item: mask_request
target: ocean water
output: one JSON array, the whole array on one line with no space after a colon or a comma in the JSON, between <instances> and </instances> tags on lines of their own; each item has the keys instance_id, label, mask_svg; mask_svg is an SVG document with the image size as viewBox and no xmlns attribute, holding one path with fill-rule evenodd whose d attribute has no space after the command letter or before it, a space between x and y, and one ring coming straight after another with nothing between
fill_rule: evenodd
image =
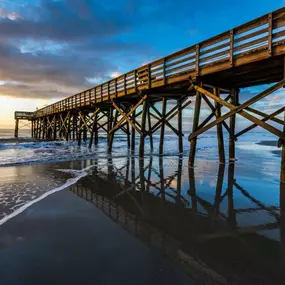
<instances>
[{"instance_id":1,"label":"ocean water","mask_svg":"<svg viewBox=\"0 0 285 285\"><path fill-rule=\"evenodd\" d=\"M6 139L10 138L13 139L14 137L14 130L12 129L0 129L0 139ZM30 138L31 136L31 131L28 129L19 129L19 137L24 138Z\"/></svg>"}]
</instances>

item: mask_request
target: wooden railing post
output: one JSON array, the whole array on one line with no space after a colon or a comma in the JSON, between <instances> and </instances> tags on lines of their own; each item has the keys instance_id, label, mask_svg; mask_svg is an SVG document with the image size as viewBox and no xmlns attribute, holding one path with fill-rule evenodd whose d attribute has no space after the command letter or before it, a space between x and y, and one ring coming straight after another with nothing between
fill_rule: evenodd
<instances>
[{"instance_id":1,"label":"wooden railing post","mask_svg":"<svg viewBox=\"0 0 285 285\"><path fill-rule=\"evenodd\" d=\"M151 83L151 66L152 65L148 64L148 89L151 89L152 84Z\"/></svg>"},{"instance_id":2,"label":"wooden railing post","mask_svg":"<svg viewBox=\"0 0 285 285\"><path fill-rule=\"evenodd\" d=\"M200 111L201 105L201 94L198 92L196 92L195 107L194 111L194 115L192 129L192 133L196 132L198 128L199 124ZM194 165L196 150L197 141L197 137L196 137L191 140L190 141L190 149L189 162L189 166L191 166L192 167Z\"/></svg>"},{"instance_id":3,"label":"wooden railing post","mask_svg":"<svg viewBox=\"0 0 285 285\"><path fill-rule=\"evenodd\" d=\"M137 70L135 70L134 73L134 78L135 88L135 92L137 92Z\"/></svg>"},{"instance_id":4,"label":"wooden railing post","mask_svg":"<svg viewBox=\"0 0 285 285\"><path fill-rule=\"evenodd\" d=\"M118 96L118 92L117 94L118 91L117 90L118 86L117 88L118 83L117 82L117 78L115 78L115 96L117 99Z\"/></svg>"},{"instance_id":5,"label":"wooden railing post","mask_svg":"<svg viewBox=\"0 0 285 285\"><path fill-rule=\"evenodd\" d=\"M196 46L196 64L195 68L196 72L196 76L199 76L199 68L200 52L200 46L198 43Z\"/></svg>"},{"instance_id":6,"label":"wooden railing post","mask_svg":"<svg viewBox=\"0 0 285 285\"><path fill-rule=\"evenodd\" d=\"M124 76L124 94L127 95L127 91L126 80L126 73Z\"/></svg>"},{"instance_id":7,"label":"wooden railing post","mask_svg":"<svg viewBox=\"0 0 285 285\"><path fill-rule=\"evenodd\" d=\"M108 96L108 100L110 100L110 80L107 84L107 90Z\"/></svg>"},{"instance_id":8,"label":"wooden railing post","mask_svg":"<svg viewBox=\"0 0 285 285\"><path fill-rule=\"evenodd\" d=\"M270 57L272 54L272 28L273 30L272 23L272 13L269 13L268 18L268 50Z\"/></svg>"},{"instance_id":9,"label":"wooden railing post","mask_svg":"<svg viewBox=\"0 0 285 285\"><path fill-rule=\"evenodd\" d=\"M230 30L230 55L229 59L230 61L230 65L233 66L234 64L234 30L232 30L234 29Z\"/></svg>"},{"instance_id":10,"label":"wooden railing post","mask_svg":"<svg viewBox=\"0 0 285 285\"><path fill-rule=\"evenodd\" d=\"M163 81L165 85L166 83L166 58L164 58L163 61Z\"/></svg>"}]
</instances>

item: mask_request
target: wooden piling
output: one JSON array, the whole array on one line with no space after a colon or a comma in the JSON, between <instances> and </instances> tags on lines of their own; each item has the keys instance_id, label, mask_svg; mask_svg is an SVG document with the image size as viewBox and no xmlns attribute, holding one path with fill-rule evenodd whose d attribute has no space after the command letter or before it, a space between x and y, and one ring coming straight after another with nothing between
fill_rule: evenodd
<instances>
[{"instance_id":1,"label":"wooden piling","mask_svg":"<svg viewBox=\"0 0 285 285\"><path fill-rule=\"evenodd\" d=\"M15 129L14 134L15 138L18 138L19 126L19 119L16 119L15 122Z\"/></svg>"},{"instance_id":2,"label":"wooden piling","mask_svg":"<svg viewBox=\"0 0 285 285\"><path fill-rule=\"evenodd\" d=\"M198 128L199 122L200 111L201 105L201 94L198 92L196 92L195 108L194 113L193 124L192 129L192 133L196 132ZM189 162L189 166L193 166L194 165L196 150L197 140L197 136L190 141L190 149Z\"/></svg>"},{"instance_id":3,"label":"wooden piling","mask_svg":"<svg viewBox=\"0 0 285 285\"><path fill-rule=\"evenodd\" d=\"M162 117L161 128L160 137L159 150L159 154L162 155L163 155L164 138L165 132L165 121L166 111L167 103L167 99L168 98L164 97L162 99Z\"/></svg>"},{"instance_id":4,"label":"wooden piling","mask_svg":"<svg viewBox=\"0 0 285 285\"><path fill-rule=\"evenodd\" d=\"M281 162L280 179L281 183L285 183L285 141L280 138L281 146L282 147ZM285 134L285 107L284 110L284 120L283 131Z\"/></svg>"},{"instance_id":5,"label":"wooden piling","mask_svg":"<svg viewBox=\"0 0 285 285\"><path fill-rule=\"evenodd\" d=\"M83 141L86 142L87 140L87 128L85 124L83 126ZM84 113L83 116L85 123L86 121L86 113Z\"/></svg>"},{"instance_id":6,"label":"wooden piling","mask_svg":"<svg viewBox=\"0 0 285 285\"><path fill-rule=\"evenodd\" d=\"M149 132L150 148L152 152L153 150L153 139L152 130L151 119L150 108L149 103L147 109L148 117L148 128Z\"/></svg>"},{"instance_id":7,"label":"wooden piling","mask_svg":"<svg viewBox=\"0 0 285 285\"><path fill-rule=\"evenodd\" d=\"M70 137L71 125L71 118L70 114L67 114L68 117L66 119L67 130L65 136L66 141L69 141Z\"/></svg>"},{"instance_id":8,"label":"wooden piling","mask_svg":"<svg viewBox=\"0 0 285 285\"><path fill-rule=\"evenodd\" d=\"M35 120L35 125L34 136L37 140L38 138L38 119Z\"/></svg>"},{"instance_id":9,"label":"wooden piling","mask_svg":"<svg viewBox=\"0 0 285 285\"><path fill-rule=\"evenodd\" d=\"M81 144L82 132L81 126L82 128L83 122L81 117L79 114L78 119L79 119L79 123L78 138L78 146L82 145Z\"/></svg>"},{"instance_id":10,"label":"wooden piling","mask_svg":"<svg viewBox=\"0 0 285 285\"><path fill-rule=\"evenodd\" d=\"M31 138L35 137L34 136L34 120L31 120Z\"/></svg>"},{"instance_id":11,"label":"wooden piling","mask_svg":"<svg viewBox=\"0 0 285 285\"><path fill-rule=\"evenodd\" d=\"M223 133L222 122L218 124L217 125L217 133L218 145L219 159L220 163L225 163L225 155L224 144ZM215 115L217 119L221 116L221 105L217 102L215 100L215 109L216 107ZM217 95L215 96L220 97L220 91L218 88L214 88L214 95Z\"/></svg>"},{"instance_id":12,"label":"wooden piling","mask_svg":"<svg viewBox=\"0 0 285 285\"><path fill-rule=\"evenodd\" d=\"M53 120L53 140L56 140L57 138L57 125L58 123L57 118L58 118L57 114L55 114Z\"/></svg>"},{"instance_id":13,"label":"wooden piling","mask_svg":"<svg viewBox=\"0 0 285 285\"><path fill-rule=\"evenodd\" d=\"M279 137L279 142L280 140L282 148L281 161L280 179L281 184L282 183L285 183L285 141L280 138ZM283 69L283 78L285 78L285 56L283 59L284 64ZM283 131L285 134L285 107L284 109L284 115L283 113L284 120L283 127ZM283 187L284 188L285 190L285 187Z\"/></svg>"},{"instance_id":14,"label":"wooden piling","mask_svg":"<svg viewBox=\"0 0 285 285\"><path fill-rule=\"evenodd\" d=\"M89 148L93 147L92 146L93 140L95 129L95 125L96 123L94 119L92 126L92 129L90 134L89 143Z\"/></svg>"},{"instance_id":15,"label":"wooden piling","mask_svg":"<svg viewBox=\"0 0 285 285\"><path fill-rule=\"evenodd\" d=\"M144 156L144 150L145 134L146 119L147 109L147 101L144 101L143 104L142 118L141 127L140 141L139 150L139 156L142 157Z\"/></svg>"},{"instance_id":16,"label":"wooden piling","mask_svg":"<svg viewBox=\"0 0 285 285\"><path fill-rule=\"evenodd\" d=\"M98 115L97 112L94 118L94 144L97 145L98 143Z\"/></svg>"},{"instance_id":17,"label":"wooden piling","mask_svg":"<svg viewBox=\"0 0 285 285\"><path fill-rule=\"evenodd\" d=\"M119 114L119 113L116 109L115 114L114 118L113 116L113 111L110 112L112 112L111 115L111 121L109 125L108 134L107 134L109 139L108 140L108 151L111 152L112 150L112 148L114 137L115 132L110 132L114 127L116 125Z\"/></svg>"},{"instance_id":18,"label":"wooden piling","mask_svg":"<svg viewBox=\"0 0 285 285\"><path fill-rule=\"evenodd\" d=\"M182 123L182 100L180 99L181 100L177 100L178 110L178 114L177 112L178 118L178 147L180 155L182 152L183 154L183 140Z\"/></svg>"},{"instance_id":19,"label":"wooden piling","mask_svg":"<svg viewBox=\"0 0 285 285\"><path fill-rule=\"evenodd\" d=\"M43 119L43 138L42 136L43 140L47 139L47 119L45 116Z\"/></svg>"},{"instance_id":20,"label":"wooden piling","mask_svg":"<svg viewBox=\"0 0 285 285\"><path fill-rule=\"evenodd\" d=\"M131 132L131 151L134 152L135 150L135 129L132 125ZM132 114L132 119L133 125L135 125L136 115L136 110L134 110ZM134 105L131 107L133 108L136 106Z\"/></svg>"},{"instance_id":21,"label":"wooden piling","mask_svg":"<svg viewBox=\"0 0 285 285\"><path fill-rule=\"evenodd\" d=\"M235 159L235 139L234 141L235 130L236 114L234 114L229 118L230 122L229 125L231 134L229 137L229 159L230 161L234 161ZM235 105L235 107L238 103L238 90L236 89L232 89L231 92L231 104Z\"/></svg>"},{"instance_id":22,"label":"wooden piling","mask_svg":"<svg viewBox=\"0 0 285 285\"><path fill-rule=\"evenodd\" d=\"M127 135L126 133L127 137L127 142L128 150L131 146L130 135L130 125L128 122L126 125Z\"/></svg>"},{"instance_id":23,"label":"wooden piling","mask_svg":"<svg viewBox=\"0 0 285 285\"><path fill-rule=\"evenodd\" d=\"M279 194L280 200L280 221L279 219L280 227L280 245L281 265L284 271L285 267L285 185L284 181L281 181L280 184L280 196Z\"/></svg>"},{"instance_id":24,"label":"wooden piling","mask_svg":"<svg viewBox=\"0 0 285 285\"><path fill-rule=\"evenodd\" d=\"M108 116L107 114L107 121L108 119L107 126L107 143L109 146L109 141L110 137L109 135L112 128L112 113L110 113L114 111L110 108L107 112Z\"/></svg>"}]
</instances>

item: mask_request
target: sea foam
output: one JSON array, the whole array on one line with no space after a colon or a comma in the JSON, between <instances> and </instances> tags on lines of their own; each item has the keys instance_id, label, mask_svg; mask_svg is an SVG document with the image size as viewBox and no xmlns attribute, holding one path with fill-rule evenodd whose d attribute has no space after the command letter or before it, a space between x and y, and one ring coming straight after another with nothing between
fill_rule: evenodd
<instances>
[{"instance_id":1,"label":"sea foam","mask_svg":"<svg viewBox=\"0 0 285 285\"><path fill-rule=\"evenodd\" d=\"M67 179L67 181L62 185L52 189L46 192L37 198L33 200L28 202L13 212L3 217L0 221L0 226L2 225L13 218L17 216L36 203L55 193L63 190L78 182L80 179L88 175L88 171L94 167L94 165L91 165L81 170L75 171L77 172L68 170L66 172L72 173L75 174L75 177Z\"/></svg>"}]
</instances>

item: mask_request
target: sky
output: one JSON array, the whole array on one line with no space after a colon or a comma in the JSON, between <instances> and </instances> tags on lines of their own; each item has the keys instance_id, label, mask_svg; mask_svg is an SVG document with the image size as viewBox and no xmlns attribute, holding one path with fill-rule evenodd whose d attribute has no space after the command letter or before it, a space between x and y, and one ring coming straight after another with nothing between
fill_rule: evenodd
<instances>
[{"instance_id":1,"label":"sky","mask_svg":"<svg viewBox=\"0 0 285 285\"><path fill-rule=\"evenodd\" d=\"M14 128L13 114L15 110L34 111L37 107L41 107L108 80L144 64L223 32L285 5L285 0L241 0L237 1L217 0L175 0L112 0L106 1L96 0L0 0L0 128ZM261 107L273 109L283 103L283 90L275 95L274 102L261 103ZM249 96L260 90L256 88L243 91Z\"/></svg>"}]
</instances>

